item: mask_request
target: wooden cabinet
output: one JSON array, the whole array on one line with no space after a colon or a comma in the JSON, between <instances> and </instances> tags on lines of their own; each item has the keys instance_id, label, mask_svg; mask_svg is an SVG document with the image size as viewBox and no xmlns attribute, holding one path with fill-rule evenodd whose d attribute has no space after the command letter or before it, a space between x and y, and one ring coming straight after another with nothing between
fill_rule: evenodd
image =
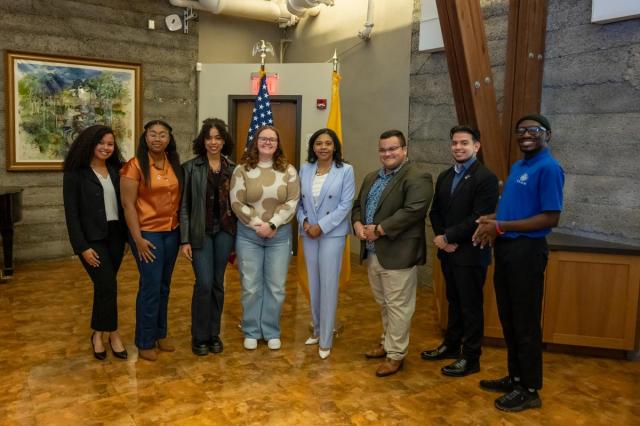
<instances>
[{"instance_id":1,"label":"wooden cabinet","mask_svg":"<svg viewBox=\"0 0 640 426\"><path fill-rule=\"evenodd\" d=\"M640 288L640 248L561 234L553 234L548 237L550 253L546 272L542 320L544 342L549 343L633 351L638 349ZM493 287L493 268L489 267L484 289L485 336L498 338L502 337ZM447 323L447 306L444 282L439 263L436 258L433 277L436 306L440 326L444 329Z\"/></svg>"}]
</instances>

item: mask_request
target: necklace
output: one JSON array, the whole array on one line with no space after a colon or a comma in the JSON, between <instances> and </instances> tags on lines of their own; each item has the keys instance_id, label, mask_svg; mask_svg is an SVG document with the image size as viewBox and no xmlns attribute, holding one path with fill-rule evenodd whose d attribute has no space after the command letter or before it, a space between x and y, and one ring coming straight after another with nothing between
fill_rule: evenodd
<instances>
[{"instance_id":1,"label":"necklace","mask_svg":"<svg viewBox=\"0 0 640 426\"><path fill-rule=\"evenodd\" d=\"M317 176L321 176L328 173L329 172L331 168L331 163L328 167L320 169L322 168L318 167L316 173Z\"/></svg>"}]
</instances>

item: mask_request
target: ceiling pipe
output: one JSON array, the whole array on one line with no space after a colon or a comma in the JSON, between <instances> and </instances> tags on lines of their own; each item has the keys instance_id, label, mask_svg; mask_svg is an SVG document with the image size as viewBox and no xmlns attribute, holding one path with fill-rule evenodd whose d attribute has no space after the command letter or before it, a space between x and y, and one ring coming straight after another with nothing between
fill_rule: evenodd
<instances>
[{"instance_id":1,"label":"ceiling pipe","mask_svg":"<svg viewBox=\"0 0 640 426\"><path fill-rule=\"evenodd\" d=\"M202 0L198 1L190 0L169 0L170 4L177 7L190 8L211 12L212 13L276 23L283 27L294 25L299 19L287 11L285 4L277 1L253 0Z\"/></svg>"},{"instance_id":2,"label":"ceiling pipe","mask_svg":"<svg viewBox=\"0 0 640 426\"><path fill-rule=\"evenodd\" d=\"M317 16L320 12L320 5L324 4L328 6L334 6L334 0L286 0L286 5L287 9L290 13L299 17L303 17L305 14L309 14L311 16Z\"/></svg>"},{"instance_id":3,"label":"ceiling pipe","mask_svg":"<svg viewBox=\"0 0 640 426\"><path fill-rule=\"evenodd\" d=\"M368 40L371 38L371 34L374 24L373 20L374 14L374 6L375 0L368 0L367 17L364 26L363 30L358 33L358 37L362 38L364 40Z\"/></svg>"}]
</instances>

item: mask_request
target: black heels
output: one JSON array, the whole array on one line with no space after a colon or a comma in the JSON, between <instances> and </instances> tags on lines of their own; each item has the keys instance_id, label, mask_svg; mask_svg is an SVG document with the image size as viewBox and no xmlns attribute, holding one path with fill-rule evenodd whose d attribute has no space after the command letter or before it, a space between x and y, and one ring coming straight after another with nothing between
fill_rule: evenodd
<instances>
[{"instance_id":1,"label":"black heels","mask_svg":"<svg viewBox=\"0 0 640 426\"><path fill-rule=\"evenodd\" d=\"M115 351L112 346L110 336L109 338L109 344L112 352L114 356L120 359L127 359L128 357L128 353L126 349L126 348L119 352Z\"/></svg>"},{"instance_id":2,"label":"black heels","mask_svg":"<svg viewBox=\"0 0 640 426\"><path fill-rule=\"evenodd\" d=\"M93 332L91 336L91 342L93 353L95 358L99 360L105 360L107 355L106 348L104 351L100 352L96 352L95 348L94 341L95 332Z\"/></svg>"}]
</instances>

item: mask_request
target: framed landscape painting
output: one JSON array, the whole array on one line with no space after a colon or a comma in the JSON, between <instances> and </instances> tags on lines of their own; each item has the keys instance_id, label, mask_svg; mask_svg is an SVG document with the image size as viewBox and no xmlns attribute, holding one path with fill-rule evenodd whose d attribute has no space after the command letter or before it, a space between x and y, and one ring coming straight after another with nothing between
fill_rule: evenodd
<instances>
[{"instance_id":1,"label":"framed landscape painting","mask_svg":"<svg viewBox=\"0 0 640 426\"><path fill-rule=\"evenodd\" d=\"M125 160L134 156L141 117L141 64L7 51L6 56L6 114L7 122L6 147L7 171L61 170L64 158L71 143L82 130L93 124L103 124L114 129L116 140Z\"/></svg>"}]
</instances>

